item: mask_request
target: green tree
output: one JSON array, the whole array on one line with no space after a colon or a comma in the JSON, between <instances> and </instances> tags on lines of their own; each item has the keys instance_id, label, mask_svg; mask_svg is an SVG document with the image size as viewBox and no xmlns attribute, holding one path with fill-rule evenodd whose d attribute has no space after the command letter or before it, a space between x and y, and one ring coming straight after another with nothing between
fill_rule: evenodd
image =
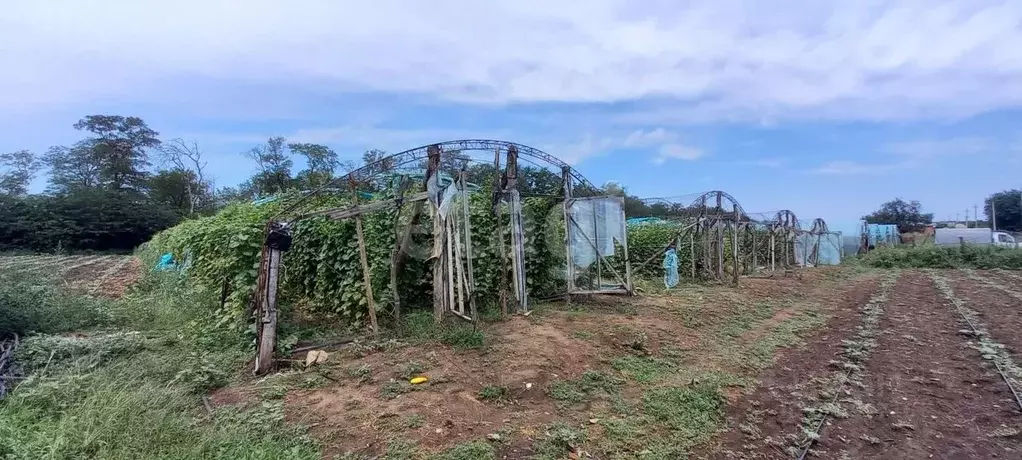
<instances>
[{"instance_id":1,"label":"green tree","mask_svg":"<svg viewBox=\"0 0 1022 460\"><path fill-rule=\"evenodd\" d=\"M249 181L256 195L265 196L272 195L287 190L292 184L291 170L293 163L285 144L286 138L277 136L269 138L265 144L256 146L245 153L246 157L255 161L259 170Z\"/></svg>"},{"instance_id":2,"label":"green tree","mask_svg":"<svg viewBox=\"0 0 1022 460\"><path fill-rule=\"evenodd\" d=\"M159 133L149 128L141 118L112 115L88 115L73 125L75 129L88 132L95 136L85 139L85 146L93 150L93 158L98 161L100 182L103 186L116 190L127 188L139 188L144 186L146 174L145 170L149 165L147 149L160 147Z\"/></svg>"},{"instance_id":3,"label":"green tree","mask_svg":"<svg viewBox=\"0 0 1022 460\"><path fill-rule=\"evenodd\" d=\"M291 143L287 146L291 153L303 156L306 160L306 169L299 172L296 178L297 186L304 188L315 188L329 183L333 177L335 170L341 165L336 152L329 148L320 144L304 143Z\"/></svg>"},{"instance_id":4,"label":"green tree","mask_svg":"<svg viewBox=\"0 0 1022 460\"><path fill-rule=\"evenodd\" d=\"M187 198L186 216L212 209L213 205L213 183L205 174L206 161L204 161L202 152L195 141L189 143L179 138L163 143L160 150L163 164L173 166L171 172L176 171L180 173L174 181L170 176L154 181L150 181L150 185L157 184L168 186L175 184L186 187L184 191ZM164 193L175 188L171 187L155 193Z\"/></svg>"},{"instance_id":5,"label":"green tree","mask_svg":"<svg viewBox=\"0 0 1022 460\"><path fill-rule=\"evenodd\" d=\"M96 152L92 147L90 142L82 141L71 147L61 146L52 146L42 158L43 163L50 169L49 188L50 192L61 194L99 186L101 182L101 159L96 156Z\"/></svg>"},{"instance_id":6,"label":"green tree","mask_svg":"<svg viewBox=\"0 0 1022 460\"><path fill-rule=\"evenodd\" d=\"M149 197L156 204L165 206L173 210L179 216L189 216L213 210L213 198L206 187L200 183L194 171L182 169L173 169L171 170L162 170L149 178Z\"/></svg>"},{"instance_id":7,"label":"green tree","mask_svg":"<svg viewBox=\"0 0 1022 460\"><path fill-rule=\"evenodd\" d=\"M920 201L906 201L900 198L885 203L877 210L870 214L863 217L866 222L872 224L892 224L897 225L900 232L916 232L920 231L927 225L932 223L933 219L933 213L922 213L922 207Z\"/></svg>"},{"instance_id":8,"label":"green tree","mask_svg":"<svg viewBox=\"0 0 1022 460\"><path fill-rule=\"evenodd\" d=\"M1017 231L1022 231L1022 190L1013 189L995 193L986 198L984 206L984 210L989 222L993 214L993 207L996 207L996 222L998 230Z\"/></svg>"},{"instance_id":9,"label":"green tree","mask_svg":"<svg viewBox=\"0 0 1022 460\"><path fill-rule=\"evenodd\" d=\"M0 175L0 194L12 196L21 196L27 194L29 185L36 174L42 167L40 160L28 150L21 150L0 155L0 167L3 171Z\"/></svg>"}]
</instances>

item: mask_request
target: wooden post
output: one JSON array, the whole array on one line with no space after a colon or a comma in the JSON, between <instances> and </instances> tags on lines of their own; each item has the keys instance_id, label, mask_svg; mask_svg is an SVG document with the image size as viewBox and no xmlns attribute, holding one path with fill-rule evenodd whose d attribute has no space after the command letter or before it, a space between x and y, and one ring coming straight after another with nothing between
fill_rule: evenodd
<instances>
[{"instance_id":1,"label":"wooden post","mask_svg":"<svg viewBox=\"0 0 1022 460\"><path fill-rule=\"evenodd\" d=\"M776 238L775 234L777 229L771 226L770 233L770 251L771 267L771 271L776 271L776 261L775 242Z\"/></svg>"},{"instance_id":2,"label":"wooden post","mask_svg":"<svg viewBox=\"0 0 1022 460\"><path fill-rule=\"evenodd\" d=\"M372 331L374 335L378 333L378 327L376 315L376 305L372 286L371 275L371 269L368 261L361 214L357 214L355 218L356 232L360 261L363 273L363 278L366 298L368 305L368 312ZM352 193L353 204L357 207L359 203L355 182L350 181Z\"/></svg>"},{"instance_id":3,"label":"wooden post","mask_svg":"<svg viewBox=\"0 0 1022 460\"><path fill-rule=\"evenodd\" d=\"M789 268L792 260L793 260L790 254L790 246L792 246L793 242L791 237L792 233L790 229L785 229L784 236L784 261L783 268Z\"/></svg>"},{"instance_id":4,"label":"wooden post","mask_svg":"<svg viewBox=\"0 0 1022 460\"><path fill-rule=\"evenodd\" d=\"M565 236L564 240L566 252L566 268L567 288L569 295L567 298L570 305L571 300L570 293L576 290L575 281L575 274L571 241L570 209L573 192L572 178L568 165L562 168L562 178L564 202L562 206L565 228Z\"/></svg>"},{"instance_id":5,"label":"wooden post","mask_svg":"<svg viewBox=\"0 0 1022 460\"><path fill-rule=\"evenodd\" d=\"M755 272L758 268L758 251L756 239L756 230L754 226L750 226L751 239L752 243L752 267L750 271L750 274Z\"/></svg>"},{"instance_id":6,"label":"wooden post","mask_svg":"<svg viewBox=\"0 0 1022 460\"><path fill-rule=\"evenodd\" d=\"M634 294L632 275L632 270L629 256L627 220L627 217L624 210L624 204L622 199L621 215L623 255L625 260L625 275L626 289L630 296Z\"/></svg>"},{"instance_id":7,"label":"wooden post","mask_svg":"<svg viewBox=\"0 0 1022 460\"><path fill-rule=\"evenodd\" d=\"M725 257L725 222L719 217L715 225L718 244L717 254L718 256L717 276L719 281L724 282L725 278L725 271L724 267Z\"/></svg>"},{"instance_id":8,"label":"wooden post","mask_svg":"<svg viewBox=\"0 0 1022 460\"><path fill-rule=\"evenodd\" d=\"M739 283L740 271L739 266L740 250L738 244L738 223L734 222L732 225L733 264L733 282L736 287Z\"/></svg>"},{"instance_id":9,"label":"wooden post","mask_svg":"<svg viewBox=\"0 0 1022 460\"><path fill-rule=\"evenodd\" d=\"M467 189L467 173L463 170L460 175L461 177L462 199L464 218L465 248L467 267L467 285L471 317L473 322L478 322L478 315L475 295L476 289L474 274L473 249L471 222L471 211Z\"/></svg>"},{"instance_id":10,"label":"wooden post","mask_svg":"<svg viewBox=\"0 0 1022 460\"><path fill-rule=\"evenodd\" d=\"M431 214L433 221L433 250L431 256L433 260L433 280L434 320L435 324L441 324L444 313L448 308L447 298L446 254L446 243L447 233L443 218L438 211L441 197L438 178L441 152L439 146L434 145L427 148L427 161L426 182L428 191L430 182L433 182L437 196L430 196L431 208Z\"/></svg>"},{"instance_id":11,"label":"wooden post","mask_svg":"<svg viewBox=\"0 0 1022 460\"><path fill-rule=\"evenodd\" d=\"M496 219L498 246L500 257L499 299L502 319L508 314L508 295L507 291L508 281L507 273L508 265L508 255L505 244L504 235L504 228L501 204L504 194L504 189L501 183L502 181L500 155L500 149L495 149L495 171L497 176L494 182L495 193L494 206L494 211Z\"/></svg>"},{"instance_id":12,"label":"wooden post","mask_svg":"<svg viewBox=\"0 0 1022 460\"><path fill-rule=\"evenodd\" d=\"M520 196L517 189L518 171L518 152L516 147L512 145L507 151L507 163L505 169L506 189L509 193L509 200L511 211L513 263L515 288L520 310L525 314L529 309L525 265L524 239Z\"/></svg>"},{"instance_id":13,"label":"wooden post","mask_svg":"<svg viewBox=\"0 0 1022 460\"><path fill-rule=\"evenodd\" d=\"M390 276L390 282L394 304L393 315L396 321L400 321L401 311L401 301L399 289L399 277L400 269L399 265L403 265L403 251L410 242L412 224L410 223L406 232L402 236L401 227L401 213L404 206L399 202L395 212L394 223L394 234L395 240L391 255ZM403 198L405 192L409 182L406 176L403 176L400 182L398 191L399 197ZM415 207L421 210L421 202L416 202Z\"/></svg>"},{"instance_id":14,"label":"wooden post","mask_svg":"<svg viewBox=\"0 0 1022 460\"><path fill-rule=\"evenodd\" d=\"M694 280L697 276L696 255L695 251L694 236L697 227L693 227L693 229L689 231L690 254L691 276ZM698 222L696 224L698 227Z\"/></svg>"},{"instance_id":15,"label":"wooden post","mask_svg":"<svg viewBox=\"0 0 1022 460\"><path fill-rule=\"evenodd\" d=\"M447 233L446 240L447 243L445 256L447 265L447 277L448 303L450 310L455 311L456 293L456 289L455 254L453 250L453 246L456 242L455 238L456 236L452 230L454 226L452 218L446 219L445 232ZM461 310L463 311L463 304Z\"/></svg>"},{"instance_id":16,"label":"wooden post","mask_svg":"<svg viewBox=\"0 0 1022 460\"><path fill-rule=\"evenodd\" d=\"M594 290L598 290L602 289L603 282L602 281L602 254L600 254L599 231L599 223L597 221L596 209L594 205L593 210L593 240L592 242L597 255L596 266L596 283Z\"/></svg>"},{"instance_id":17,"label":"wooden post","mask_svg":"<svg viewBox=\"0 0 1022 460\"><path fill-rule=\"evenodd\" d=\"M262 296L259 300L261 315L260 321L261 325L258 354L256 360L255 373L259 375L267 373L272 367L275 344L275 339L277 320L277 309L276 300L279 272L279 265L281 254L280 250L267 248L264 252L266 259L263 265L265 276L264 290L256 290Z\"/></svg>"}]
</instances>

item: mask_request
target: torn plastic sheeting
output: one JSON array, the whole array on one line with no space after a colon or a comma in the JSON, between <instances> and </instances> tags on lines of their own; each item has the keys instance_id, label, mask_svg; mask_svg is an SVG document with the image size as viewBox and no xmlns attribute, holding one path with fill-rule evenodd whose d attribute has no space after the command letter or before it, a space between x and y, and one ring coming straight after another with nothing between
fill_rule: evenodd
<instances>
[{"instance_id":1,"label":"torn plastic sheeting","mask_svg":"<svg viewBox=\"0 0 1022 460\"><path fill-rule=\"evenodd\" d=\"M624 241L623 204L619 198L609 197L606 198L576 200L571 204L569 215L575 223L570 225L570 243L572 247L572 259L576 267L586 268L593 264L601 256L606 257L615 255L615 241Z\"/></svg>"},{"instance_id":2,"label":"torn plastic sheeting","mask_svg":"<svg viewBox=\"0 0 1022 460\"><path fill-rule=\"evenodd\" d=\"M839 265L841 262L841 246L842 238L840 233L825 233L820 235L810 234L800 234L794 240L796 263L800 265L808 265L815 247L818 242L819 248L816 265Z\"/></svg>"},{"instance_id":3,"label":"torn plastic sheeting","mask_svg":"<svg viewBox=\"0 0 1022 460\"><path fill-rule=\"evenodd\" d=\"M665 271L664 279L665 287L672 288L676 286L680 281L679 268L679 259L677 255L676 249L672 248L666 251L663 264Z\"/></svg>"}]
</instances>

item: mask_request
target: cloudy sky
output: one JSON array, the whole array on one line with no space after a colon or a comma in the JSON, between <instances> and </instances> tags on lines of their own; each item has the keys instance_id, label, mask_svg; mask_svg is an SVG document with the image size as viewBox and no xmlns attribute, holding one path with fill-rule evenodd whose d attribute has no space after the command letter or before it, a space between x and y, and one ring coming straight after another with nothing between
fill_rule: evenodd
<instances>
[{"instance_id":1,"label":"cloudy sky","mask_svg":"<svg viewBox=\"0 0 1022 460\"><path fill-rule=\"evenodd\" d=\"M919 200L941 219L971 207L991 192L1022 185L1022 0L899 1L691 0L482 1L211 0L17 0L6 2L0 27L0 151L27 148L39 152L81 137L70 127L82 115L100 113L141 116L165 138L195 139L205 150L219 185L235 185L253 172L239 153L272 135L325 144L352 159L368 148L398 151L438 141L465 138L505 139L533 146L571 162L595 183L618 181L640 196L671 196L716 189L731 192L752 212L790 208L803 218L821 216L833 222L851 221L893 196Z\"/></svg>"}]
</instances>

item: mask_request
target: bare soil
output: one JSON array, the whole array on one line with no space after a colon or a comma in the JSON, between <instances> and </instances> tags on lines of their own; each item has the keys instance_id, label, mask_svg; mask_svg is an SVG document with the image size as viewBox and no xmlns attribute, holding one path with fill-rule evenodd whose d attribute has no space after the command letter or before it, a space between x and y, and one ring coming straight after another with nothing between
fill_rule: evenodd
<instances>
[{"instance_id":1,"label":"bare soil","mask_svg":"<svg viewBox=\"0 0 1022 460\"><path fill-rule=\"evenodd\" d=\"M854 415L824 428L819 446L824 458L885 459L965 459L1022 458L1019 439L997 434L999 429L1018 426L1020 416L1008 390L1001 380L957 331L963 326L956 311L941 295L928 277L918 272L910 271L901 276L881 321L882 336L867 365L864 389L853 389L853 396L875 407L878 414L872 417Z\"/></svg>"},{"instance_id":2,"label":"bare soil","mask_svg":"<svg viewBox=\"0 0 1022 460\"><path fill-rule=\"evenodd\" d=\"M819 390L818 382L814 378L829 376L832 370L829 363L841 349L842 341L854 335L861 320L859 310L876 290L878 283L877 277L868 275L836 290L837 301L832 303L823 302L819 306L831 315L824 329L814 336L806 338L806 346L786 349L777 356L775 365L757 376L757 388L752 394L728 407L726 432L698 453L699 458L726 459L770 459L791 457L783 451L789 436L799 434L796 429L801 421L805 405L814 402Z\"/></svg>"},{"instance_id":3,"label":"bare soil","mask_svg":"<svg viewBox=\"0 0 1022 460\"><path fill-rule=\"evenodd\" d=\"M372 458L385 452L387 444L396 438L410 441L427 451L437 451L498 433L500 458L530 458L533 441L543 437L545 428L551 421L591 427L592 437L599 437L600 427L589 422L610 411L608 398L595 397L569 407L550 397L554 382L578 379L592 369L628 382L620 390L625 402L636 403L647 388L633 382L612 367L613 360L626 355L661 356L674 353L681 366L677 374L665 377L669 384L716 370L738 374L749 370L726 355L735 349L752 345L797 313L794 303L818 299L821 313L827 314L852 291L838 271L820 269L799 277L743 280L741 287L694 285L665 294L629 298L608 296L577 300L569 306L562 304L542 306L532 315L484 325L488 346L479 350L462 350L435 344L418 345L384 344L373 347L359 345L330 350L328 364L300 374L302 379L320 374L326 377L316 385L286 384L285 409L288 420L310 426L310 433L325 446L324 459L352 451ZM248 405L262 397L274 384L268 379L218 391L212 398L214 405ZM494 401L479 397L485 387L507 388L507 395ZM430 381L420 386L410 385L404 372L411 367ZM741 388L724 388L729 399L740 399ZM734 317L749 318L752 311L757 314L735 329ZM721 336L720 330L734 331L734 336Z\"/></svg>"},{"instance_id":4,"label":"bare soil","mask_svg":"<svg viewBox=\"0 0 1022 460\"><path fill-rule=\"evenodd\" d=\"M120 298L131 285L135 284L142 275L142 268L140 260L132 256L104 256L70 264L71 268L60 272L59 277L74 290L87 294L113 298Z\"/></svg>"},{"instance_id":5,"label":"bare soil","mask_svg":"<svg viewBox=\"0 0 1022 460\"><path fill-rule=\"evenodd\" d=\"M962 273L949 273L950 284L957 297L964 302L967 307L977 312L981 323L993 340L1004 345L1017 362L1022 356L1022 300L1012 296L998 289L983 284L971 279ZM1016 290L1015 286L1017 282L996 272L988 271L983 271L976 274L1022 294L1022 289Z\"/></svg>"}]
</instances>

